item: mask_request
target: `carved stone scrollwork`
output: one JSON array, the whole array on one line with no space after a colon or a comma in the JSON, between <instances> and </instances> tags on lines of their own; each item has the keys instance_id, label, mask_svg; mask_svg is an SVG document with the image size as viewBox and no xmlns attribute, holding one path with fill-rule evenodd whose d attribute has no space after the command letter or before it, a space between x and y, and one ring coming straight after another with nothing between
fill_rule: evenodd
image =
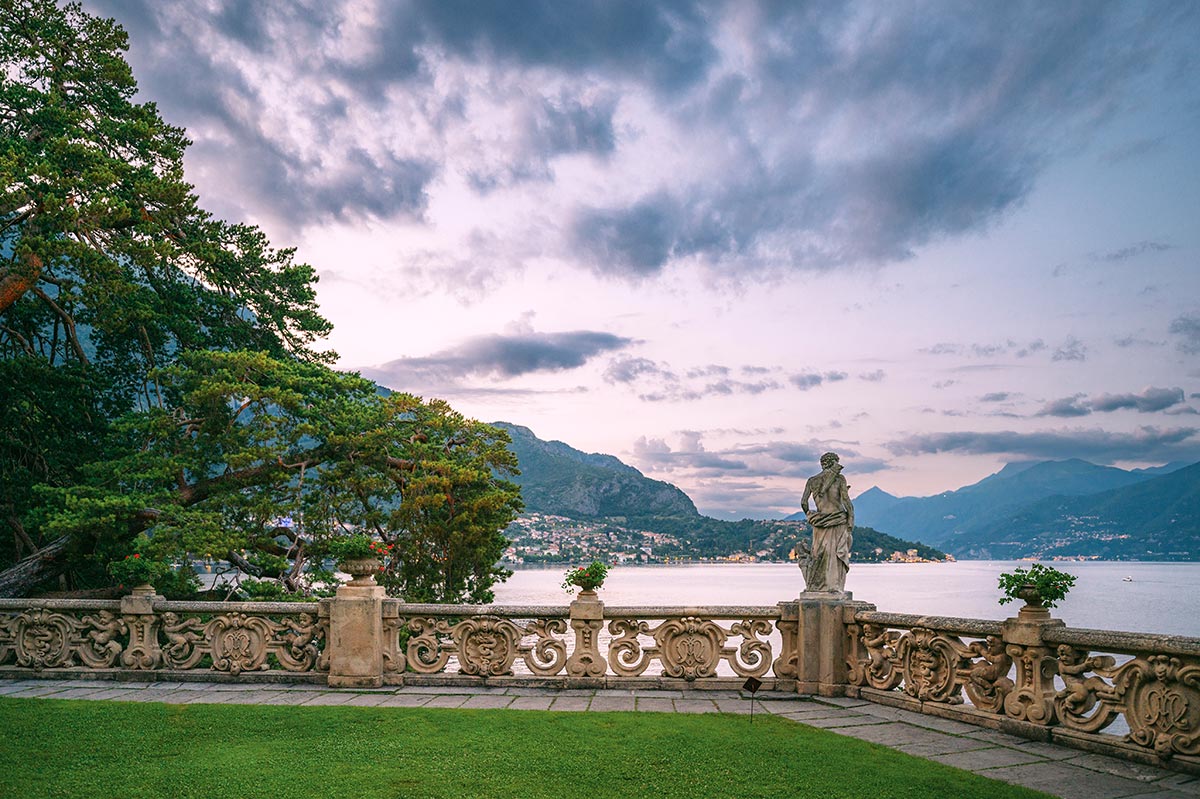
<instances>
[{"instance_id":1,"label":"carved stone scrollwork","mask_svg":"<svg viewBox=\"0 0 1200 799\"><path fill-rule=\"evenodd\" d=\"M489 616L466 619L453 627L453 634L457 644L457 653L461 673L472 675L491 676L510 674L512 665L517 655L522 632L515 624L508 620Z\"/></svg>"},{"instance_id":2,"label":"carved stone scrollwork","mask_svg":"<svg viewBox=\"0 0 1200 799\"><path fill-rule=\"evenodd\" d=\"M533 673L540 676L551 676L562 670L567 660L567 650L565 641L553 636L566 634L568 624L562 619L540 619L529 623L522 630L523 634L536 636L536 640L531 644L522 644L517 650L527 668Z\"/></svg>"},{"instance_id":3,"label":"carved stone scrollwork","mask_svg":"<svg viewBox=\"0 0 1200 799\"><path fill-rule=\"evenodd\" d=\"M794 620L780 620L776 622L776 626L781 636L781 651L772 664L772 670L776 677L783 678L796 678L799 672L798 662L799 656L797 647L798 627L798 622Z\"/></svg>"},{"instance_id":4,"label":"carved stone scrollwork","mask_svg":"<svg viewBox=\"0 0 1200 799\"><path fill-rule=\"evenodd\" d=\"M408 621L408 628L411 634L407 647L408 667L420 674L432 674L441 671L448 662L453 646L444 644L439 636L449 636L450 628L445 620L430 618L413 618Z\"/></svg>"},{"instance_id":5,"label":"carved stone scrollwork","mask_svg":"<svg viewBox=\"0 0 1200 799\"><path fill-rule=\"evenodd\" d=\"M282 618L277 643L272 647L280 664L285 670L297 672L312 670L315 665L318 655L318 639L319 629L315 617L309 613L302 613L297 616Z\"/></svg>"},{"instance_id":6,"label":"carved stone scrollwork","mask_svg":"<svg viewBox=\"0 0 1200 799\"><path fill-rule=\"evenodd\" d=\"M697 617L666 620L651 633L656 641L659 657L664 667L663 676L684 678L689 681L702 677L716 677L716 668L721 659L723 646L727 636L724 630L714 623Z\"/></svg>"},{"instance_id":7,"label":"carved stone scrollwork","mask_svg":"<svg viewBox=\"0 0 1200 799\"><path fill-rule=\"evenodd\" d=\"M94 616L84 616L81 620L83 640L77 650L78 658L89 668L112 668L121 654L124 647L120 638L129 634L127 623L108 610L103 610Z\"/></svg>"},{"instance_id":8,"label":"carved stone scrollwork","mask_svg":"<svg viewBox=\"0 0 1200 799\"><path fill-rule=\"evenodd\" d=\"M1136 659L1122 666L1117 679L1126 697L1126 718L1130 728L1129 740L1155 750L1161 757L1168 758L1175 754L1200 755L1200 664L1177 657L1155 655L1145 659Z\"/></svg>"},{"instance_id":9,"label":"carved stone scrollwork","mask_svg":"<svg viewBox=\"0 0 1200 799\"><path fill-rule=\"evenodd\" d=\"M1057 672L1057 661L1047 647L1010 644L1005 651L1016 665L1017 678L1014 689L1004 698L1004 711L1007 716L1032 723L1044 725L1052 724L1056 718L1054 677Z\"/></svg>"},{"instance_id":10,"label":"carved stone scrollwork","mask_svg":"<svg viewBox=\"0 0 1200 799\"><path fill-rule=\"evenodd\" d=\"M907 635L903 635L896 646L896 656L902 665L904 688L906 694L922 701L944 702L954 704L962 703L962 686L958 676L965 663L965 648L958 639L923 628L914 628Z\"/></svg>"},{"instance_id":11,"label":"carved stone scrollwork","mask_svg":"<svg viewBox=\"0 0 1200 799\"><path fill-rule=\"evenodd\" d=\"M295 672L308 671L318 667L328 622L306 612L276 620L244 613L234 613L216 616L206 621L196 617L181 617L173 612L163 612L156 626L163 640L158 649L162 662L170 669L185 670L196 668L207 654L211 657L213 669L237 675L245 671L263 671L271 668L268 658L273 654L283 670Z\"/></svg>"},{"instance_id":12,"label":"carved stone scrollwork","mask_svg":"<svg viewBox=\"0 0 1200 799\"><path fill-rule=\"evenodd\" d=\"M960 674L960 679L972 704L978 709L993 713L1004 713L1004 700L1014 688L1014 682L1008 677L1012 664L1012 660L1007 653L1003 640L997 636L988 636L986 640L972 642L967 647L968 652L977 658Z\"/></svg>"},{"instance_id":13,"label":"carved stone scrollwork","mask_svg":"<svg viewBox=\"0 0 1200 799\"><path fill-rule=\"evenodd\" d=\"M1113 678L1115 673L1115 659L1110 656L1092 657L1088 651L1061 644L1057 649L1058 660L1057 669L1065 687L1054 696L1054 703L1057 717L1064 726L1088 732L1097 732L1106 728L1120 716L1122 701L1113 687L1105 678ZM1085 676L1090 672L1095 672L1090 676Z\"/></svg>"},{"instance_id":14,"label":"carved stone scrollwork","mask_svg":"<svg viewBox=\"0 0 1200 799\"><path fill-rule=\"evenodd\" d=\"M887 691L895 689L903 681L904 673L897 651L897 644L901 636L899 631L889 630L877 624L867 623L859 629L857 625L851 625L853 631L858 633L853 640L857 644L848 663L848 682L853 685L864 686Z\"/></svg>"},{"instance_id":15,"label":"carved stone scrollwork","mask_svg":"<svg viewBox=\"0 0 1200 799\"><path fill-rule=\"evenodd\" d=\"M207 625L205 631L212 657L213 669L220 671L228 671L235 676L243 671L267 670L268 641L277 633L284 629L282 625L261 617L251 617L241 612L213 618Z\"/></svg>"},{"instance_id":16,"label":"carved stone scrollwork","mask_svg":"<svg viewBox=\"0 0 1200 799\"><path fill-rule=\"evenodd\" d=\"M743 677L760 677L768 672L772 664L770 643L759 637L771 635L772 624L764 619L747 619L731 624L730 634L742 636L743 640L734 652L729 652L726 658L737 675Z\"/></svg>"},{"instance_id":17,"label":"carved stone scrollwork","mask_svg":"<svg viewBox=\"0 0 1200 799\"><path fill-rule=\"evenodd\" d=\"M1092 656L1088 651L1064 645L1058 648L1058 667L1065 686L1055 697L1055 705L1062 725L1090 733L1103 729L1123 713L1130 730L1127 740L1152 750L1165 759L1177 754L1200 755L1200 663L1188 658L1157 654L1135 658L1117 668L1111 656Z\"/></svg>"},{"instance_id":18,"label":"carved stone scrollwork","mask_svg":"<svg viewBox=\"0 0 1200 799\"><path fill-rule=\"evenodd\" d=\"M384 644L382 655L384 672L393 673L403 673L407 667L407 658L400 645L400 636L407 626L404 621L394 616L385 615L382 621L383 636Z\"/></svg>"},{"instance_id":19,"label":"carved stone scrollwork","mask_svg":"<svg viewBox=\"0 0 1200 799\"><path fill-rule=\"evenodd\" d=\"M608 631L613 637L609 643L608 662L614 673L625 677L642 675L653 659L642 647L638 635L648 635L650 631L649 624L633 619L613 619L608 626Z\"/></svg>"},{"instance_id":20,"label":"carved stone scrollwork","mask_svg":"<svg viewBox=\"0 0 1200 799\"><path fill-rule=\"evenodd\" d=\"M18 665L39 670L46 668L73 666L72 636L80 624L74 618L42 609L29 609L16 618L13 647Z\"/></svg>"},{"instance_id":21,"label":"carved stone scrollwork","mask_svg":"<svg viewBox=\"0 0 1200 799\"><path fill-rule=\"evenodd\" d=\"M184 670L194 668L202 659L205 653L204 640L204 622L197 618L181 619L175 612L164 612L161 618L161 631L167 642L162 648L163 660L170 668Z\"/></svg>"}]
</instances>

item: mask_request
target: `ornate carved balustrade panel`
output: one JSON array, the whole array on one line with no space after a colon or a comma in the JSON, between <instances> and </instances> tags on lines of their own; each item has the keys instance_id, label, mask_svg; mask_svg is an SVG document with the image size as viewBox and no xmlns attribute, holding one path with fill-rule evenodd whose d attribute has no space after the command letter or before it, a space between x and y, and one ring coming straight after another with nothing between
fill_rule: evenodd
<instances>
[{"instance_id":1,"label":"ornate carved balustrade panel","mask_svg":"<svg viewBox=\"0 0 1200 799\"><path fill-rule=\"evenodd\" d=\"M780 615L778 607L658 608L639 608L605 607L604 616L608 620L608 664L616 676L631 677L642 675L656 659L662 666L661 676L693 680L717 677L719 665L723 662L739 677L763 677L775 664L779 676L794 676L794 659L776 651L771 638ZM663 620L655 625L644 619ZM785 632L783 641L792 640Z\"/></svg>"},{"instance_id":2,"label":"ornate carved balustrade panel","mask_svg":"<svg viewBox=\"0 0 1200 799\"><path fill-rule=\"evenodd\" d=\"M0 600L0 664L35 669L71 668L152 670L157 669L186 670L202 667L236 675L246 671L282 670L295 673L316 670L327 631L327 622L318 619L316 604L264 603L169 602L143 597L114 601L64 600Z\"/></svg>"},{"instance_id":3,"label":"ornate carved balustrade panel","mask_svg":"<svg viewBox=\"0 0 1200 799\"><path fill-rule=\"evenodd\" d=\"M96 600L84 601L43 600L39 601L4 601L0 606L0 666L11 665L38 670L50 668L111 668L116 666L129 641L128 625L120 615L121 605L119 601Z\"/></svg>"},{"instance_id":4,"label":"ornate carved balustrade panel","mask_svg":"<svg viewBox=\"0 0 1200 799\"><path fill-rule=\"evenodd\" d=\"M1200 639L1145 635L1061 627L1046 636L1061 685L1053 699L1058 725L1087 733L1100 732L1122 716L1129 728L1125 740L1154 752L1166 760L1177 755L1200 756Z\"/></svg>"},{"instance_id":5,"label":"ornate carved balustrade panel","mask_svg":"<svg viewBox=\"0 0 1200 799\"><path fill-rule=\"evenodd\" d=\"M385 653L385 671L396 672L407 669L419 674L435 674L446 670L454 659L459 674L486 677L514 674L514 664L519 661L528 673L538 676L554 676L564 671L568 654L568 609L564 607L506 607L455 605L426 605L404 604L388 600L384 605Z\"/></svg>"},{"instance_id":6,"label":"ornate carved balustrade panel","mask_svg":"<svg viewBox=\"0 0 1200 799\"><path fill-rule=\"evenodd\" d=\"M964 692L976 708L991 713L1004 713L1004 701L1015 686L1009 675L1013 663L1001 637L1001 623L948 617L931 617L873 612L856 613L854 623L847 625L848 645L848 682L852 685L886 691L899 690L917 701L951 704L964 704Z\"/></svg>"}]
</instances>

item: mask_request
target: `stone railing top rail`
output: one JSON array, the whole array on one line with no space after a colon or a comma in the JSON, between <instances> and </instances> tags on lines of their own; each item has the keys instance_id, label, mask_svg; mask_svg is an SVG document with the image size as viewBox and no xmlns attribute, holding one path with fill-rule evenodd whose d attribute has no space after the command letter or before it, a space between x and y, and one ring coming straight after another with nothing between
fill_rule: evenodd
<instances>
[{"instance_id":1,"label":"stone railing top rail","mask_svg":"<svg viewBox=\"0 0 1200 799\"><path fill-rule=\"evenodd\" d=\"M1200 656L1200 638L1170 635L1049 626L1043 631L1042 639L1049 644L1065 644L1089 650L1123 654L1151 654Z\"/></svg>"},{"instance_id":2,"label":"stone railing top rail","mask_svg":"<svg viewBox=\"0 0 1200 799\"><path fill-rule=\"evenodd\" d=\"M27 598L13 599L5 598L0 600L0 610L9 609L17 610L34 609L77 610L105 610L116 611L121 609L121 601L117 599L79 599L57 598Z\"/></svg>"},{"instance_id":3,"label":"stone railing top rail","mask_svg":"<svg viewBox=\"0 0 1200 799\"><path fill-rule=\"evenodd\" d=\"M153 604L154 610L158 612L213 613L226 613L233 612L268 615L288 615L302 613L318 613L319 602L275 602L255 601L245 602L241 601L231 602L157 600Z\"/></svg>"},{"instance_id":4,"label":"stone railing top rail","mask_svg":"<svg viewBox=\"0 0 1200 799\"><path fill-rule=\"evenodd\" d=\"M616 606L606 606L603 611L603 618L654 618L699 617L710 619L736 619L752 617L779 619L781 614L779 606Z\"/></svg>"},{"instance_id":5,"label":"stone railing top rail","mask_svg":"<svg viewBox=\"0 0 1200 799\"><path fill-rule=\"evenodd\" d=\"M405 603L398 600L384 600L384 606L393 612L406 616L418 615L431 616L494 616L512 618L556 617L568 618L570 611L569 605L464 605ZM612 606L604 605L603 618L671 618L693 616L715 619L731 619L747 617L778 619L781 615L778 606Z\"/></svg>"},{"instance_id":6,"label":"stone railing top rail","mask_svg":"<svg viewBox=\"0 0 1200 799\"><path fill-rule=\"evenodd\" d=\"M855 614L854 619L860 623L872 623L890 627L909 629L917 627L944 632L984 636L1002 634L1002 621L944 616L936 616L867 611L860 611Z\"/></svg>"}]
</instances>

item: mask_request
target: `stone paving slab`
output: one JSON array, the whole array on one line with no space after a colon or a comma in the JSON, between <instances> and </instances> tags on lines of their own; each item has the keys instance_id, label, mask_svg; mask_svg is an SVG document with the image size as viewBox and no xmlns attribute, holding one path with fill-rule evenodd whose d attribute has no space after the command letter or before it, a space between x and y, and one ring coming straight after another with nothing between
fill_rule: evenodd
<instances>
[{"instance_id":1,"label":"stone paving slab","mask_svg":"<svg viewBox=\"0 0 1200 799\"><path fill-rule=\"evenodd\" d=\"M598 695L590 702L589 711L632 711L636 710L636 699L632 695L620 696L604 696Z\"/></svg>"},{"instance_id":2,"label":"stone paving slab","mask_svg":"<svg viewBox=\"0 0 1200 799\"><path fill-rule=\"evenodd\" d=\"M416 707L423 706L433 697L422 695L395 695L391 696L385 696L379 707Z\"/></svg>"},{"instance_id":3,"label":"stone paving slab","mask_svg":"<svg viewBox=\"0 0 1200 799\"><path fill-rule=\"evenodd\" d=\"M1120 797L1140 796L1158 791L1153 785L1084 769L1059 762L1042 762L1032 764L990 769L985 772L989 777L1051 793L1066 799L1116 799Z\"/></svg>"},{"instance_id":4,"label":"stone paving slab","mask_svg":"<svg viewBox=\"0 0 1200 799\"><path fill-rule=\"evenodd\" d=\"M506 708L515 698L508 695L477 695L468 698L460 707L465 708L490 709Z\"/></svg>"},{"instance_id":5,"label":"stone paving slab","mask_svg":"<svg viewBox=\"0 0 1200 799\"><path fill-rule=\"evenodd\" d=\"M591 701L590 697L578 696L560 696L554 700L551 709L555 711L586 711Z\"/></svg>"},{"instance_id":6,"label":"stone paving slab","mask_svg":"<svg viewBox=\"0 0 1200 799\"><path fill-rule=\"evenodd\" d=\"M1147 782L1157 780L1162 774L1162 770L1142 764L1097 754L1085 753L1060 761L1067 764L1131 779Z\"/></svg>"},{"instance_id":7,"label":"stone paving slab","mask_svg":"<svg viewBox=\"0 0 1200 799\"><path fill-rule=\"evenodd\" d=\"M674 703L672 699L662 698L646 698L639 696L637 699L637 710L643 712L666 712L671 713L675 712Z\"/></svg>"},{"instance_id":8,"label":"stone paving slab","mask_svg":"<svg viewBox=\"0 0 1200 799\"><path fill-rule=\"evenodd\" d=\"M263 704L272 705L301 705L322 694L316 691L309 692L303 691L283 691L276 696L266 700Z\"/></svg>"},{"instance_id":9,"label":"stone paving slab","mask_svg":"<svg viewBox=\"0 0 1200 799\"><path fill-rule=\"evenodd\" d=\"M306 706L313 706L320 705L324 706L333 705L342 705L354 698L357 694L345 693L339 693L326 692L317 695L303 703ZM464 696L460 701L466 701Z\"/></svg>"},{"instance_id":10,"label":"stone paving slab","mask_svg":"<svg viewBox=\"0 0 1200 799\"><path fill-rule=\"evenodd\" d=\"M392 696L392 694L380 693L372 693L368 694L360 694L343 703L348 706L377 706Z\"/></svg>"},{"instance_id":11,"label":"stone paving slab","mask_svg":"<svg viewBox=\"0 0 1200 799\"><path fill-rule=\"evenodd\" d=\"M676 713L714 713L718 712L716 704L712 700L690 699L678 699L674 701Z\"/></svg>"},{"instance_id":12,"label":"stone paving slab","mask_svg":"<svg viewBox=\"0 0 1200 799\"><path fill-rule=\"evenodd\" d=\"M877 718L861 714L847 712L833 717L811 718L802 718L794 720L807 725L824 729L833 729L850 727L879 725L884 722Z\"/></svg>"},{"instance_id":13,"label":"stone paving slab","mask_svg":"<svg viewBox=\"0 0 1200 799\"><path fill-rule=\"evenodd\" d=\"M508 707L509 709L524 710L549 710L554 700L554 697L532 696L517 696Z\"/></svg>"},{"instance_id":14,"label":"stone paving slab","mask_svg":"<svg viewBox=\"0 0 1200 799\"><path fill-rule=\"evenodd\" d=\"M472 697L468 695L439 695L431 698L423 707L457 708L460 707Z\"/></svg>"},{"instance_id":15,"label":"stone paving slab","mask_svg":"<svg viewBox=\"0 0 1200 799\"><path fill-rule=\"evenodd\" d=\"M1045 762L1042 758L1016 749L998 746L931 756L930 759L958 768L985 774L992 768L1026 764L1036 762Z\"/></svg>"}]
</instances>

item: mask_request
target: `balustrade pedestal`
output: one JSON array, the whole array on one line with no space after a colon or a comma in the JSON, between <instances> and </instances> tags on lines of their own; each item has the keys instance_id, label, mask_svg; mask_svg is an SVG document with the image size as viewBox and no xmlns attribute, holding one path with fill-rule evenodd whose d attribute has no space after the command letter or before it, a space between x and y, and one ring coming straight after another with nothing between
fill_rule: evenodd
<instances>
[{"instance_id":1,"label":"balustrade pedestal","mask_svg":"<svg viewBox=\"0 0 1200 799\"><path fill-rule=\"evenodd\" d=\"M1043 637L1048 628L1062 628L1066 624L1061 620L1052 618L1048 609L1037 605L1026 604L1015 618L1008 618L1002 624L1002 639L1006 645L1006 652L1016 666L1016 686L1004 699L1004 711L1007 717L1038 725L1054 724L1056 717L1054 698L1057 691L1054 680L1058 670L1056 648L1045 643Z\"/></svg>"},{"instance_id":2,"label":"balustrade pedestal","mask_svg":"<svg viewBox=\"0 0 1200 799\"><path fill-rule=\"evenodd\" d=\"M329 663L328 685L332 687L380 687L383 681L383 665L384 639L382 613L386 591L381 585L344 585L338 588L335 598L323 601L329 608L329 637L328 641Z\"/></svg>"},{"instance_id":3,"label":"balustrade pedestal","mask_svg":"<svg viewBox=\"0 0 1200 799\"><path fill-rule=\"evenodd\" d=\"M839 594L803 592L795 602L780 603L781 625L794 625L795 669L796 689L798 693L825 696L845 696L848 681L846 625L853 623L855 613L875 610L875 606L865 602L853 601L850 593Z\"/></svg>"},{"instance_id":4,"label":"balustrade pedestal","mask_svg":"<svg viewBox=\"0 0 1200 799\"><path fill-rule=\"evenodd\" d=\"M604 604L598 599L595 590L584 590L569 606L570 625L575 632L575 648L565 664L569 683L574 686L602 685L607 669L607 662L600 650L598 637L603 624Z\"/></svg>"}]
</instances>

